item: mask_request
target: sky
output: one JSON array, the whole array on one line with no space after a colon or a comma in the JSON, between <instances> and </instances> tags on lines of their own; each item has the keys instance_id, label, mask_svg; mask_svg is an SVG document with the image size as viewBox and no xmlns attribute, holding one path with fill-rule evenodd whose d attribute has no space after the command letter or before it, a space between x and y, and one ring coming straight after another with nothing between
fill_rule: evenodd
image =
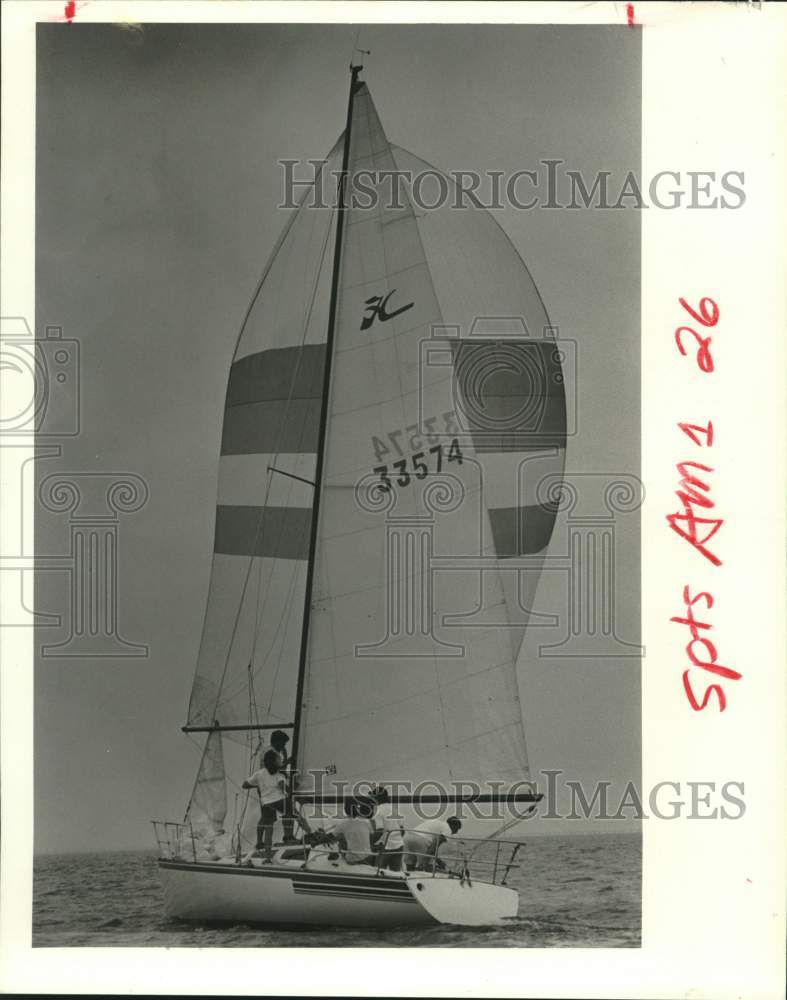
<instances>
[{"instance_id":1,"label":"sky","mask_svg":"<svg viewBox=\"0 0 787 1000\"><path fill-rule=\"evenodd\" d=\"M133 472L144 479L151 493L145 506L119 523L119 631L127 639L150 647L145 659L37 659L35 698L36 850L41 852L152 847L151 819L181 817L198 762L198 749L181 733L199 642L210 568L218 454L226 376L239 326L266 259L284 223L278 160L318 158L331 148L344 123L348 64L357 28L349 25L163 25L132 28L74 24L39 24L37 62L36 332L54 324L80 342L81 433L64 441L62 458L40 461L39 479L54 472ZM640 165L640 34L624 27L387 25L362 28L358 44L368 50L365 74L389 138L445 170L536 170L539 159L556 158L588 174L607 169L620 178ZM578 426L567 448L567 472L639 473L639 214L635 211L507 211L498 218L524 259L560 332L578 343ZM637 781L640 773L640 663L636 657L541 657L538 637L528 639L519 663L531 769L561 769L576 780ZM637 515L618 517L617 635L635 643L639 634L639 551ZM68 551L67 518L42 511L35 522L38 556ZM63 574L42 571L36 583L37 608L62 612L68 607ZM538 599L544 611L565 600L557 574L546 575ZM538 822L533 832L586 832L596 826ZM40 641L58 642L66 629L39 630Z\"/></svg>"}]
</instances>

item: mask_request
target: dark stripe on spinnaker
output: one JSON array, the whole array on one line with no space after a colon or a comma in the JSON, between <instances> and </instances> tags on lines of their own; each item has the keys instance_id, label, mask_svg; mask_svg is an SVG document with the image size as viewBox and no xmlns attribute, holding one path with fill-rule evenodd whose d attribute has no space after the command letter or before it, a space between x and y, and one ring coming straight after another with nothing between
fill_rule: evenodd
<instances>
[{"instance_id":1,"label":"dark stripe on spinnaker","mask_svg":"<svg viewBox=\"0 0 787 1000\"><path fill-rule=\"evenodd\" d=\"M325 344L316 344L265 350L242 358L234 362L230 371L226 400L227 407L276 399L282 400L320 397L325 359Z\"/></svg>"},{"instance_id":2,"label":"dark stripe on spinnaker","mask_svg":"<svg viewBox=\"0 0 787 1000\"><path fill-rule=\"evenodd\" d=\"M221 455L266 454L280 453L295 454L313 454L317 451L320 409L320 399L292 399L288 404L286 400L273 400L235 406L225 411L221 450Z\"/></svg>"},{"instance_id":3,"label":"dark stripe on spinnaker","mask_svg":"<svg viewBox=\"0 0 787 1000\"><path fill-rule=\"evenodd\" d=\"M530 505L520 507L490 508L489 513L495 547L498 558L505 558L538 553L545 549L550 539L556 517L557 507L553 505Z\"/></svg>"},{"instance_id":4,"label":"dark stripe on spinnaker","mask_svg":"<svg viewBox=\"0 0 787 1000\"><path fill-rule=\"evenodd\" d=\"M281 453L299 454L315 453L317 449L322 383L325 360L325 344L272 349L241 358L232 365L228 382L221 450L222 455Z\"/></svg>"},{"instance_id":5,"label":"dark stripe on spinnaker","mask_svg":"<svg viewBox=\"0 0 787 1000\"><path fill-rule=\"evenodd\" d=\"M311 509L295 507L264 507L219 505L217 509L214 551L221 554L249 556L263 556L286 559L304 559L308 557Z\"/></svg>"},{"instance_id":6,"label":"dark stripe on spinnaker","mask_svg":"<svg viewBox=\"0 0 787 1000\"><path fill-rule=\"evenodd\" d=\"M559 347L554 341L483 340L475 338L450 341L454 366L454 376L458 390L458 416L460 424L471 433L476 451L483 452L531 451L564 446L566 437L566 413L565 392Z\"/></svg>"}]
</instances>

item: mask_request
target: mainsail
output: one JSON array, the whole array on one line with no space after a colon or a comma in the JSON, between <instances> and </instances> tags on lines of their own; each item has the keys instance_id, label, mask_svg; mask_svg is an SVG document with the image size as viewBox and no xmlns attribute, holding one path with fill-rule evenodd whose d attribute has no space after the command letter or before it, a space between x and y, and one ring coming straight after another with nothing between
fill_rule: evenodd
<instances>
[{"instance_id":1,"label":"mainsail","mask_svg":"<svg viewBox=\"0 0 787 1000\"><path fill-rule=\"evenodd\" d=\"M272 257L243 327L230 372L224 420L213 564L208 605L186 729L236 733L294 723L296 762L306 789L308 772L331 771L341 781L508 784L529 778L516 666L540 563L554 525L556 506L538 492L538 484L562 472L566 425L560 358L535 284L497 223L482 208L420 210L406 192L397 205L390 198L391 172L432 170L426 163L388 142L367 87L355 75L345 161L350 177L363 170L372 205L350 202L330 212L304 204L295 212ZM510 572L511 559L527 557L523 572ZM324 170L338 170L338 143Z\"/></svg>"}]
</instances>

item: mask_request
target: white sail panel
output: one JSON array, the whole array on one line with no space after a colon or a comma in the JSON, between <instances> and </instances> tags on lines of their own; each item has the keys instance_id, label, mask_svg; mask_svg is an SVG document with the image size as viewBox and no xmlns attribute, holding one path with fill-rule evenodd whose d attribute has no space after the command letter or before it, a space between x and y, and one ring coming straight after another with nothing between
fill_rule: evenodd
<instances>
[{"instance_id":1,"label":"white sail panel","mask_svg":"<svg viewBox=\"0 0 787 1000\"><path fill-rule=\"evenodd\" d=\"M221 733L215 732L209 735L206 741L193 791L186 815L186 819L195 835L201 837L215 835L223 832L227 808L227 798L223 749Z\"/></svg>"},{"instance_id":2,"label":"white sail panel","mask_svg":"<svg viewBox=\"0 0 787 1000\"><path fill-rule=\"evenodd\" d=\"M318 177L316 198L308 189L275 248L243 324L229 373L223 424L212 571L203 634L188 714L189 727L289 724L292 720L301 640L317 446L324 374L326 330L336 211L314 206L322 201L323 176ZM339 167L336 149L322 170L329 175Z\"/></svg>"},{"instance_id":3,"label":"white sail panel","mask_svg":"<svg viewBox=\"0 0 787 1000\"><path fill-rule=\"evenodd\" d=\"M307 559L246 558L215 553L213 559L211 594L206 615L200 652L200 663L221 665L223 669L212 676L206 672L197 674L193 686L189 722L191 726L210 726L217 722L223 726L253 726L259 724L285 724L291 721L294 699L296 670L300 648ZM301 540L303 551L307 543Z\"/></svg>"},{"instance_id":4,"label":"white sail panel","mask_svg":"<svg viewBox=\"0 0 787 1000\"><path fill-rule=\"evenodd\" d=\"M335 766L339 778L349 780L517 781L527 777L528 769L515 669L518 642L513 635L499 565L500 519L497 536L484 494L483 441L458 422L456 385L461 349L441 342L443 363L425 364L424 351L445 319L412 208L388 209L382 183L375 209L348 208L343 249L307 662L298 759L301 771ZM349 169L394 170L397 164L364 84L355 96ZM391 485L382 491L368 487L376 479Z\"/></svg>"}]
</instances>

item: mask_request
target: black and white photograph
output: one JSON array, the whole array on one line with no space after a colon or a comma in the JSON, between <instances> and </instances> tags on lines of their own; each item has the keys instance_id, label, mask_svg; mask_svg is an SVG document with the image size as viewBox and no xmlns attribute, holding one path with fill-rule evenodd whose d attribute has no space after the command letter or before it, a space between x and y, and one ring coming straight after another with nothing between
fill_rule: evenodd
<instances>
[{"instance_id":1,"label":"black and white photograph","mask_svg":"<svg viewBox=\"0 0 787 1000\"><path fill-rule=\"evenodd\" d=\"M674 850L705 835L744 865L735 885L760 878L734 847L746 831L758 784L744 780L729 745L753 674L723 585L751 556L739 557L727 413L716 412L741 317L701 263L665 287L645 283L655 260L647 234L713 232L717 252L758 210L757 176L721 147L686 161L649 159L647 99L659 104L644 59L648 4L608 7L607 22L400 23L351 15L346 4L320 23L280 14L246 20L253 4L183 5L177 17L108 16L113 4L46 3L28 26L34 311L3 292L3 517L21 533L4 544L2 632L29 639L31 902L24 923L32 961L180 949L517 949L661 965L648 949L646 897L668 925L664 899L646 888L645 864L667 867L667 855L642 845L655 827ZM714 761L677 768L685 726L730 748ZM596 993L565 980L563 996L604 996L602 966L588 958Z\"/></svg>"},{"instance_id":2,"label":"black and white photograph","mask_svg":"<svg viewBox=\"0 0 787 1000\"><path fill-rule=\"evenodd\" d=\"M139 25L39 25L37 43L37 315L57 346L79 333L80 432L71 448L37 466L37 553L42 559L73 526L72 604L59 630L42 624L36 674L35 945L170 944L638 946L641 850L636 810L620 799L639 787L639 210L622 187L640 160L640 33L620 26ZM36 607L55 601L64 574L39 573ZM609 211L581 208L605 167ZM576 210L526 208L537 199ZM592 812L608 811L597 834ZM143 890L129 908L128 887Z\"/></svg>"}]
</instances>

